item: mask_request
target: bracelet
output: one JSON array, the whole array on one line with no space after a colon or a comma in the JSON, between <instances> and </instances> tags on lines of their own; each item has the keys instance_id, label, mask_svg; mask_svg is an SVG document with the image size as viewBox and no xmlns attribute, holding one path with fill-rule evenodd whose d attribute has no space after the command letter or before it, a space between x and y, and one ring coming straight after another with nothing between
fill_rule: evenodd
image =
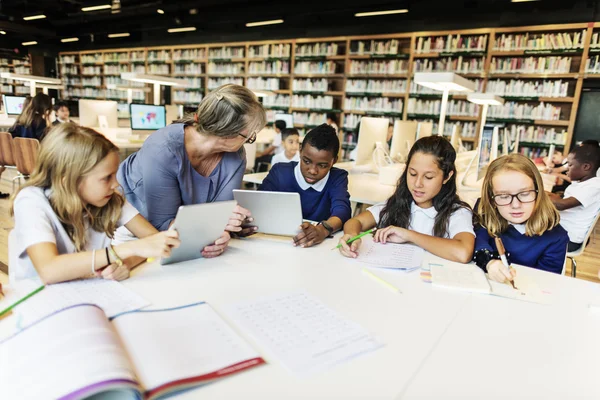
<instances>
[{"instance_id":1,"label":"bracelet","mask_svg":"<svg viewBox=\"0 0 600 400\"><path fill-rule=\"evenodd\" d=\"M95 265L95 255L96 251L94 248L92 251L92 273L94 276L96 272Z\"/></svg>"},{"instance_id":2,"label":"bracelet","mask_svg":"<svg viewBox=\"0 0 600 400\"><path fill-rule=\"evenodd\" d=\"M107 261L107 266L110 265L110 261L108 248L105 248L105 253Z\"/></svg>"},{"instance_id":3,"label":"bracelet","mask_svg":"<svg viewBox=\"0 0 600 400\"><path fill-rule=\"evenodd\" d=\"M115 259L115 263L116 263L118 267L120 267L124 264L122 260L116 253L112 245L113 244L109 244L108 248L107 246L108 251L113 258Z\"/></svg>"},{"instance_id":4,"label":"bracelet","mask_svg":"<svg viewBox=\"0 0 600 400\"><path fill-rule=\"evenodd\" d=\"M473 259L478 267L480 267L483 271L487 273L487 266L490 261L496 259L500 259L500 258L497 252L492 252L487 249L480 249L475 252Z\"/></svg>"}]
</instances>

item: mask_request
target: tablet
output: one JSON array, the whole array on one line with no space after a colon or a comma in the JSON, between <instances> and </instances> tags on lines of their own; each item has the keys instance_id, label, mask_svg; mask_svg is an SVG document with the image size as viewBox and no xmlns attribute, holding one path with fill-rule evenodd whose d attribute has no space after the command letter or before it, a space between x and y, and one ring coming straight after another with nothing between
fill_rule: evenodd
<instances>
[{"instance_id":1,"label":"tablet","mask_svg":"<svg viewBox=\"0 0 600 400\"><path fill-rule=\"evenodd\" d=\"M162 258L160 262L163 265L195 259L202 257L201 251L207 246L214 243L222 234L231 216L236 205L236 201L221 201L223 202L207 203L194 205L180 206L174 223L171 228L178 231L181 243L179 248L172 249L171 256L166 258Z\"/></svg>"},{"instance_id":2,"label":"tablet","mask_svg":"<svg viewBox=\"0 0 600 400\"><path fill-rule=\"evenodd\" d=\"M241 207L248 209L251 213L254 220L252 224L258 226L258 232L274 235L287 236L295 236L300 232L299 228L303 221L300 197L299 193L243 190L233 190L234 198Z\"/></svg>"}]
</instances>

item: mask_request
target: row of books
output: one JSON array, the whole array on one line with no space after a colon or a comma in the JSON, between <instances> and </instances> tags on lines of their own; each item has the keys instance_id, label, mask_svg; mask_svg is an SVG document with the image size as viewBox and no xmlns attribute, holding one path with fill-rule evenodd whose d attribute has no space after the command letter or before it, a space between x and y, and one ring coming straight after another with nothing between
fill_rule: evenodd
<instances>
[{"instance_id":1,"label":"row of books","mask_svg":"<svg viewBox=\"0 0 600 400\"><path fill-rule=\"evenodd\" d=\"M127 100L127 92L118 90L112 90L89 88L68 88L63 91L63 95L68 98L72 97L81 98L106 98L123 100ZM142 92L133 92L133 99L137 101L145 101L145 94Z\"/></svg>"},{"instance_id":2,"label":"row of books","mask_svg":"<svg viewBox=\"0 0 600 400\"><path fill-rule=\"evenodd\" d=\"M300 95L293 95L292 100L292 107L301 108L333 109L333 96L322 96Z\"/></svg>"},{"instance_id":3,"label":"row of books","mask_svg":"<svg viewBox=\"0 0 600 400\"><path fill-rule=\"evenodd\" d=\"M594 73L592 74L600 73L600 55L596 55L588 58L585 63L585 72L588 73Z\"/></svg>"},{"instance_id":4,"label":"row of books","mask_svg":"<svg viewBox=\"0 0 600 400\"><path fill-rule=\"evenodd\" d=\"M310 112L312 113L300 112L293 112L293 119L295 124L304 125L320 125L326 122L326 113L318 113Z\"/></svg>"},{"instance_id":5,"label":"row of books","mask_svg":"<svg viewBox=\"0 0 600 400\"><path fill-rule=\"evenodd\" d=\"M490 107L488 111L488 117L491 118L526 119L555 121L560 119L562 109L549 104L542 102L538 105L527 104L514 102L506 102L503 106L498 106Z\"/></svg>"},{"instance_id":6,"label":"row of books","mask_svg":"<svg viewBox=\"0 0 600 400\"><path fill-rule=\"evenodd\" d=\"M479 73L483 72L484 64L484 57L472 58L464 58L461 56L456 58L452 57L433 59L419 59L414 61L413 66L413 70L416 72L446 72L469 73Z\"/></svg>"},{"instance_id":7,"label":"row of books","mask_svg":"<svg viewBox=\"0 0 600 400\"><path fill-rule=\"evenodd\" d=\"M137 87L145 87L146 85L145 83L141 82L136 82L132 81L124 80L119 77L115 76L110 76L104 78L106 85L128 86Z\"/></svg>"},{"instance_id":8,"label":"row of books","mask_svg":"<svg viewBox=\"0 0 600 400\"><path fill-rule=\"evenodd\" d=\"M280 90L280 79L276 78L268 78L254 77L249 79L248 77L246 86L251 89L264 90Z\"/></svg>"},{"instance_id":9,"label":"row of books","mask_svg":"<svg viewBox=\"0 0 600 400\"><path fill-rule=\"evenodd\" d=\"M333 56L338 55L338 51L340 48L337 43L331 42L332 43L322 42L321 43L307 44L296 45L295 56Z\"/></svg>"},{"instance_id":10,"label":"row of books","mask_svg":"<svg viewBox=\"0 0 600 400\"><path fill-rule=\"evenodd\" d=\"M174 67L174 74L177 75L200 75L205 73L205 71L202 64L199 64L192 63L188 64L176 64Z\"/></svg>"},{"instance_id":11,"label":"row of books","mask_svg":"<svg viewBox=\"0 0 600 400\"><path fill-rule=\"evenodd\" d=\"M569 94L569 82L561 80L546 80L542 81L518 80L511 79L510 81L502 80L489 80L486 88L486 92L495 94L501 96L521 96L526 97L530 96L547 97L567 97Z\"/></svg>"},{"instance_id":12,"label":"row of books","mask_svg":"<svg viewBox=\"0 0 600 400\"><path fill-rule=\"evenodd\" d=\"M201 78L194 77L194 78L187 77L183 77L178 79L185 81L188 85L186 89L201 89L204 85L203 79Z\"/></svg>"},{"instance_id":13,"label":"row of books","mask_svg":"<svg viewBox=\"0 0 600 400\"><path fill-rule=\"evenodd\" d=\"M269 107L289 107L290 105L290 96L288 95L278 94L274 96L268 96L263 98L263 105Z\"/></svg>"},{"instance_id":14,"label":"row of books","mask_svg":"<svg viewBox=\"0 0 600 400\"><path fill-rule=\"evenodd\" d=\"M73 55L63 55L59 57L59 62L62 64L74 63L73 64L77 63L77 56Z\"/></svg>"},{"instance_id":15,"label":"row of books","mask_svg":"<svg viewBox=\"0 0 600 400\"><path fill-rule=\"evenodd\" d=\"M429 94L427 95L433 94L441 96L442 93L440 91L436 90L416 84L414 81L411 81L410 88L410 94ZM483 91L483 87L484 81L483 79L471 79L469 80L475 84L475 92L479 92ZM451 95L454 94L464 95L464 92L450 92Z\"/></svg>"},{"instance_id":16,"label":"row of books","mask_svg":"<svg viewBox=\"0 0 600 400\"><path fill-rule=\"evenodd\" d=\"M292 83L292 91L307 91L324 92L328 90L328 82L326 78L322 78L318 79L294 79Z\"/></svg>"},{"instance_id":17,"label":"row of books","mask_svg":"<svg viewBox=\"0 0 600 400\"><path fill-rule=\"evenodd\" d=\"M494 50L503 51L528 50L550 50L573 49L581 49L584 45L586 30L579 32L540 33L504 34L497 36L495 41Z\"/></svg>"},{"instance_id":18,"label":"row of books","mask_svg":"<svg viewBox=\"0 0 600 400\"><path fill-rule=\"evenodd\" d=\"M81 78L79 77L68 77L64 80L66 84L67 85L81 85Z\"/></svg>"},{"instance_id":19,"label":"row of books","mask_svg":"<svg viewBox=\"0 0 600 400\"><path fill-rule=\"evenodd\" d=\"M353 92L363 93L361 92L376 93L406 93L407 82L405 79L399 80L376 80L370 79L366 80L362 79L347 79L345 89L348 95Z\"/></svg>"},{"instance_id":20,"label":"row of books","mask_svg":"<svg viewBox=\"0 0 600 400\"><path fill-rule=\"evenodd\" d=\"M99 63L103 62L103 55L100 53L96 53L92 54L87 54L81 55L81 62L82 64L93 63Z\"/></svg>"},{"instance_id":21,"label":"row of books","mask_svg":"<svg viewBox=\"0 0 600 400\"><path fill-rule=\"evenodd\" d=\"M87 78L82 78L82 85L87 86L102 86L103 82L102 83L102 79L103 78L95 76L97 77Z\"/></svg>"},{"instance_id":22,"label":"row of books","mask_svg":"<svg viewBox=\"0 0 600 400\"><path fill-rule=\"evenodd\" d=\"M571 69L572 57L562 57L552 56L550 57L504 57L500 58L496 57L492 58L490 66L490 73L569 73Z\"/></svg>"},{"instance_id":23,"label":"row of books","mask_svg":"<svg viewBox=\"0 0 600 400\"><path fill-rule=\"evenodd\" d=\"M403 99L380 97L376 98L370 97L346 97L344 103L344 109L348 111L378 112L387 113L402 113L403 109Z\"/></svg>"},{"instance_id":24,"label":"row of books","mask_svg":"<svg viewBox=\"0 0 600 400\"><path fill-rule=\"evenodd\" d=\"M30 93L30 88L25 86L16 86L15 89L15 95L29 95Z\"/></svg>"},{"instance_id":25,"label":"row of books","mask_svg":"<svg viewBox=\"0 0 600 400\"><path fill-rule=\"evenodd\" d=\"M85 75L101 75L102 73L102 67L98 66L93 67L91 66L87 66L82 68L82 74Z\"/></svg>"},{"instance_id":26,"label":"row of books","mask_svg":"<svg viewBox=\"0 0 600 400\"><path fill-rule=\"evenodd\" d=\"M78 74L78 70L77 66L73 65L63 65L60 67L60 71L61 75L76 75Z\"/></svg>"},{"instance_id":27,"label":"row of books","mask_svg":"<svg viewBox=\"0 0 600 400\"><path fill-rule=\"evenodd\" d=\"M547 157L549 149L547 148L534 147L520 146L519 149L519 153L531 159L535 159Z\"/></svg>"},{"instance_id":28,"label":"row of books","mask_svg":"<svg viewBox=\"0 0 600 400\"><path fill-rule=\"evenodd\" d=\"M223 59L240 58L244 58L244 52L245 48L243 47L232 47L210 48L208 58L211 59Z\"/></svg>"},{"instance_id":29,"label":"row of books","mask_svg":"<svg viewBox=\"0 0 600 400\"><path fill-rule=\"evenodd\" d=\"M119 74L129 72L129 65L125 64L122 64L118 65L105 65L104 68L104 74ZM87 68L91 68L89 67L84 67L84 69Z\"/></svg>"},{"instance_id":30,"label":"row of books","mask_svg":"<svg viewBox=\"0 0 600 400\"><path fill-rule=\"evenodd\" d=\"M173 61L191 60L198 60L206 58L206 49L201 48L199 49L177 49L173 50Z\"/></svg>"},{"instance_id":31,"label":"row of books","mask_svg":"<svg viewBox=\"0 0 600 400\"><path fill-rule=\"evenodd\" d=\"M169 65L165 64L150 64L147 69L150 74L168 75L170 72Z\"/></svg>"},{"instance_id":32,"label":"row of books","mask_svg":"<svg viewBox=\"0 0 600 400\"><path fill-rule=\"evenodd\" d=\"M115 52L113 53L105 53L104 56L104 61L107 62L125 62L129 61L129 53L127 52Z\"/></svg>"},{"instance_id":33,"label":"row of books","mask_svg":"<svg viewBox=\"0 0 600 400\"><path fill-rule=\"evenodd\" d=\"M430 100L410 98L408 102L408 106L407 110L409 114L415 114L438 115L440 114L441 104L441 100ZM453 116L462 116L477 117L479 113L479 106L473 103L463 100L449 100L448 102L446 114Z\"/></svg>"},{"instance_id":34,"label":"row of books","mask_svg":"<svg viewBox=\"0 0 600 400\"><path fill-rule=\"evenodd\" d=\"M215 89L223 85L227 84L231 84L244 85L244 81L243 78L236 78L228 77L226 78L209 78L208 81L208 89L211 90Z\"/></svg>"},{"instance_id":35,"label":"row of books","mask_svg":"<svg viewBox=\"0 0 600 400\"><path fill-rule=\"evenodd\" d=\"M383 75L404 74L408 72L408 60L352 60L351 59L348 70L349 74L374 74Z\"/></svg>"},{"instance_id":36,"label":"row of books","mask_svg":"<svg viewBox=\"0 0 600 400\"><path fill-rule=\"evenodd\" d=\"M245 63L225 63L209 62L208 65L208 73L219 74L244 74Z\"/></svg>"},{"instance_id":37,"label":"row of books","mask_svg":"<svg viewBox=\"0 0 600 400\"><path fill-rule=\"evenodd\" d=\"M170 50L156 50L152 51L148 51L147 60L150 61L170 61L171 59L171 54Z\"/></svg>"},{"instance_id":38,"label":"row of books","mask_svg":"<svg viewBox=\"0 0 600 400\"><path fill-rule=\"evenodd\" d=\"M391 55L398 54L400 41L396 39L391 39L389 40L363 40L355 41L351 42L350 47L350 55Z\"/></svg>"},{"instance_id":39,"label":"row of books","mask_svg":"<svg viewBox=\"0 0 600 400\"><path fill-rule=\"evenodd\" d=\"M257 57L268 57L279 58L290 57L291 44L266 44L264 45L250 46L248 51L248 55L250 58Z\"/></svg>"},{"instance_id":40,"label":"row of books","mask_svg":"<svg viewBox=\"0 0 600 400\"><path fill-rule=\"evenodd\" d=\"M277 61L265 62L267 61L257 62L250 62L248 68L250 74L288 74L290 70L290 62L282 60L275 60Z\"/></svg>"},{"instance_id":41,"label":"row of books","mask_svg":"<svg viewBox=\"0 0 600 400\"><path fill-rule=\"evenodd\" d=\"M482 52L486 51L488 35L465 36L458 34L436 37L418 37L415 50L418 53L443 52Z\"/></svg>"},{"instance_id":42,"label":"row of books","mask_svg":"<svg viewBox=\"0 0 600 400\"><path fill-rule=\"evenodd\" d=\"M519 137L519 142L550 144L565 144L568 134L566 130L558 130L554 128L550 128L530 125L524 125L512 124L500 130L501 134L509 134L511 138Z\"/></svg>"},{"instance_id":43,"label":"row of books","mask_svg":"<svg viewBox=\"0 0 600 400\"><path fill-rule=\"evenodd\" d=\"M596 49L596 48L600 48L600 33L598 32L594 32L592 35L591 41L590 43L590 47Z\"/></svg>"},{"instance_id":44,"label":"row of books","mask_svg":"<svg viewBox=\"0 0 600 400\"><path fill-rule=\"evenodd\" d=\"M188 103L192 103L196 104L201 102L203 98L203 96L200 92L194 91L196 92L175 91L174 94L173 100L176 102Z\"/></svg>"},{"instance_id":45,"label":"row of books","mask_svg":"<svg viewBox=\"0 0 600 400\"><path fill-rule=\"evenodd\" d=\"M320 62L312 61L303 61L299 62L296 62L294 68L294 73L299 74L335 74L337 71L337 64L333 61L318 61Z\"/></svg>"}]
</instances>

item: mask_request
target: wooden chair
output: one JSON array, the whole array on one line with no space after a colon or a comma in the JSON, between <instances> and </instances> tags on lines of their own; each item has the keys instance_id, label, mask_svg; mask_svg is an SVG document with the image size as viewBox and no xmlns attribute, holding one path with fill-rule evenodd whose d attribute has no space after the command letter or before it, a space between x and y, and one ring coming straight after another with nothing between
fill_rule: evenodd
<instances>
[{"instance_id":1,"label":"wooden chair","mask_svg":"<svg viewBox=\"0 0 600 400\"><path fill-rule=\"evenodd\" d=\"M15 179L19 180L20 185L20 178L28 179L35 167L36 162L39 149L39 142L37 139L23 138L14 138L13 140L14 154L17 170L19 174Z\"/></svg>"},{"instance_id":2,"label":"wooden chair","mask_svg":"<svg viewBox=\"0 0 600 400\"><path fill-rule=\"evenodd\" d=\"M16 169L16 164L14 158L14 148L13 139L11 134L7 132L0 132L0 165L2 169L0 172L0 174L6 169ZM12 180L13 192L14 192L15 179Z\"/></svg>"},{"instance_id":3,"label":"wooden chair","mask_svg":"<svg viewBox=\"0 0 600 400\"><path fill-rule=\"evenodd\" d=\"M594 220L588 230L584 240L580 248L572 252L567 252L567 258L571 260L571 266L572 264L571 273L571 277L576 277L576 271L577 265L575 257L582 255L593 231L594 231L597 224L600 218L600 209L599 209Z\"/></svg>"}]
</instances>

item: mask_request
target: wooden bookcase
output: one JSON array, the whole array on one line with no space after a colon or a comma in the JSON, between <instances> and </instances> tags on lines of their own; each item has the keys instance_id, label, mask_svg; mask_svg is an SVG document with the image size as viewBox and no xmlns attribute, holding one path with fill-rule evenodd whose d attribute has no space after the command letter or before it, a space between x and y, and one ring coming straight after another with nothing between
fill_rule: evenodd
<instances>
[{"instance_id":1,"label":"wooden bookcase","mask_svg":"<svg viewBox=\"0 0 600 400\"><path fill-rule=\"evenodd\" d=\"M10 72L18 74L31 74L31 60L29 56L22 58L10 58L4 57L0 58L0 72ZM0 78L0 93L2 94L20 96L26 96L30 94L30 88L23 83L25 82L11 79Z\"/></svg>"},{"instance_id":2,"label":"wooden bookcase","mask_svg":"<svg viewBox=\"0 0 600 400\"><path fill-rule=\"evenodd\" d=\"M490 107L487 121L505 123L502 134L520 137L520 151L533 157L545 154L551 143L563 148L570 148L583 80L600 78L600 22L522 27L420 32L363 36L352 36L135 48L59 53L59 73L67 85L62 97L126 100L126 93L108 89L107 84L132 85L119 79L119 72L140 72L170 76L188 80L190 88L171 88L171 103L194 108L209 91L225 83L237 83L255 90L268 90L274 94L262 99L270 121L277 112L293 113L296 128L304 132L324 122L328 113L337 114L343 157L355 146L357 121L364 115L404 120L431 121L437 126L441 94L415 85L411 80L416 71L452 71L474 81L478 91L494 93L504 97L507 103L502 107ZM460 127L463 141L470 148L476 147L481 109L466 100L466 95L454 94L449 100L445 135L449 136L455 124ZM134 101L149 102L150 94L134 94Z\"/></svg>"}]
</instances>

